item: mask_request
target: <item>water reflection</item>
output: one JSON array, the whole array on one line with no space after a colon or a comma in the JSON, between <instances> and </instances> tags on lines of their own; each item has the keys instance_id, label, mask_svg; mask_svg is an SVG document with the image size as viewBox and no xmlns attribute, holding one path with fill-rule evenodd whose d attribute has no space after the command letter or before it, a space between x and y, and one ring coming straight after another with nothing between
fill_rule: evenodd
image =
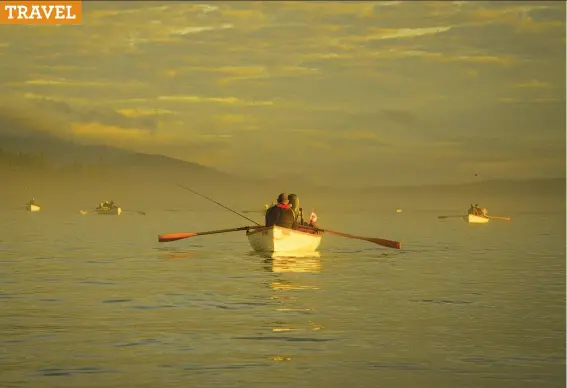
<instances>
[{"instance_id":1,"label":"water reflection","mask_svg":"<svg viewBox=\"0 0 567 388\"><path fill-rule=\"evenodd\" d=\"M271 272L281 273L292 272L299 273L304 272L317 273L321 272L321 263L318 255L315 257L298 258L286 257L275 257L270 260L271 264Z\"/></svg>"},{"instance_id":2,"label":"water reflection","mask_svg":"<svg viewBox=\"0 0 567 388\"><path fill-rule=\"evenodd\" d=\"M313 336L313 332L321 330L324 326L316 321L318 313L316 306L317 299L314 294L320 290L320 286L317 281L319 277L312 275L321 273L322 269L320 257L295 258L289 257L275 257L264 261L266 270L275 274L274 278L269 285L273 293L271 299L277 301L276 314L276 320L271 322L270 327L272 333L284 336L291 341L302 341L317 342L322 340ZM289 361L293 358L288 354L279 354L272 357L273 361Z\"/></svg>"},{"instance_id":3,"label":"water reflection","mask_svg":"<svg viewBox=\"0 0 567 388\"><path fill-rule=\"evenodd\" d=\"M196 258L200 256L200 252L195 250L186 250L179 248L173 248L169 246L165 247L153 248L161 253L158 258L162 259L185 258Z\"/></svg>"}]
</instances>

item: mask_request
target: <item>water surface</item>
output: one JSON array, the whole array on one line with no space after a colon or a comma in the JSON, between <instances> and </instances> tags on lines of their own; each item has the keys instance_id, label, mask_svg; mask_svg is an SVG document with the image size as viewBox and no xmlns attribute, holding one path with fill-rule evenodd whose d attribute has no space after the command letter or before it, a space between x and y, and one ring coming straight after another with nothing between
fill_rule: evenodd
<instances>
[{"instance_id":1,"label":"water surface","mask_svg":"<svg viewBox=\"0 0 567 388\"><path fill-rule=\"evenodd\" d=\"M378 213L318 214L322 226L349 233L403 241L402 251L328 235L323 237L320 258L267 260L251 253L244 233L205 236L159 245L157 233L221 229L247 225L227 211L153 211L144 216L129 213L119 217L44 211L34 214L19 211L3 212L0 239L0 387L7 387L302 387L515 387L565 387L565 214L541 213L513 213L511 222L495 221L485 225L469 225L458 219L439 220L429 212Z\"/></svg>"}]
</instances>

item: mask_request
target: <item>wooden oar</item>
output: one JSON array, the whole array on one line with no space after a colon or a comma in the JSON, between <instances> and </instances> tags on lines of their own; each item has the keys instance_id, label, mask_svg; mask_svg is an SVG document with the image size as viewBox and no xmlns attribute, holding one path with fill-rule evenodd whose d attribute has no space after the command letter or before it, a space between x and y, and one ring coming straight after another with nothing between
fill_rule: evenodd
<instances>
[{"instance_id":1,"label":"wooden oar","mask_svg":"<svg viewBox=\"0 0 567 388\"><path fill-rule=\"evenodd\" d=\"M487 218L492 219L497 219L510 221L511 219L512 218L508 217L492 216L486 215Z\"/></svg>"},{"instance_id":2,"label":"wooden oar","mask_svg":"<svg viewBox=\"0 0 567 388\"><path fill-rule=\"evenodd\" d=\"M401 242L394 241L385 239L357 236L340 232L330 230L326 229L317 228L313 228L306 226L301 226L297 229L305 228L318 231L327 233L343 237L361 240L371 242L383 246L396 249L401 249Z\"/></svg>"},{"instance_id":3,"label":"wooden oar","mask_svg":"<svg viewBox=\"0 0 567 388\"><path fill-rule=\"evenodd\" d=\"M459 218L466 217L466 215L448 215L446 216L438 216L439 219L452 218Z\"/></svg>"},{"instance_id":4,"label":"wooden oar","mask_svg":"<svg viewBox=\"0 0 567 388\"><path fill-rule=\"evenodd\" d=\"M190 232L172 233L168 234L158 235L158 242L169 242L188 238L198 236L206 235L223 233L239 231L247 231L251 229L257 229L268 228L260 225L258 226L250 226L219 230L208 231L204 232Z\"/></svg>"}]
</instances>

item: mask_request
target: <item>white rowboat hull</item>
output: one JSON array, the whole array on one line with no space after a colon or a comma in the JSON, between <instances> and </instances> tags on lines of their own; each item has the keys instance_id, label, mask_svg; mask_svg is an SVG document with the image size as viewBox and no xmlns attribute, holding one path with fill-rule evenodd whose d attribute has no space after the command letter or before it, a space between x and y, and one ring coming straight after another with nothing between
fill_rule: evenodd
<instances>
[{"instance_id":1,"label":"white rowboat hull","mask_svg":"<svg viewBox=\"0 0 567 388\"><path fill-rule=\"evenodd\" d=\"M123 210L119 207L117 207L108 210L102 209L95 209L95 212L101 215L120 215L122 211Z\"/></svg>"},{"instance_id":2,"label":"white rowboat hull","mask_svg":"<svg viewBox=\"0 0 567 388\"><path fill-rule=\"evenodd\" d=\"M468 214L468 215L464 217L465 221L469 223L488 223L490 219L486 217L473 215L474 214Z\"/></svg>"},{"instance_id":3,"label":"white rowboat hull","mask_svg":"<svg viewBox=\"0 0 567 388\"><path fill-rule=\"evenodd\" d=\"M27 211L36 212L40 211L40 206L36 205L28 204L26 207L26 209Z\"/></svg>"},{"instance_id":4,"label":"white rowboat hull","mask_svg":"<svg viewBox=\"0 0 567 388\"><path fill-rule=\"evenodd\" d=\"M301 231L274 226L267 229L248 231L247 235L250 244L254 251L268 253L284 254L299 253L315 253L321 242L322 233L312 233L305 231Z\"/></svg>"}]
</instances>

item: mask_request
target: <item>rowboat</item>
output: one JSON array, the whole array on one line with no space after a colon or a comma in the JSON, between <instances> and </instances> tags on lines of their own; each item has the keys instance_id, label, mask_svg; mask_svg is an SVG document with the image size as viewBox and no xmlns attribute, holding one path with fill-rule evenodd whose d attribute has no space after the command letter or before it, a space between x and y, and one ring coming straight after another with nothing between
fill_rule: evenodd
<instances>
[{"instance_id":1,"label":"rowboat","mask_svg":"<svg viewBox=\"0 0 567 388\"><path fill-rule=\"evenodd\" d=\"M101 215L120 215L122 211L123 210L119 207L114 207L112 208L97 208L96 207L95 212Z\"/></svg>"},{"instance_id":2,"label":"rowboat","mask_svg":"<svg viewBox=\"0 0 567 388\"><path fill-rule=\"evenodd\" d=\"M487 217L470 214L468 214L468 215L464 217L464 220L469 223L488 223L490 219Z\"/></svg>"},{"instance_id":3,"label":"rowboat","mask_svg":"<svg viewBox=\"0 0 567 388\"><path fill-rule=\"evenodd\" d=\"M254 251L266 253L272 253L272 256L277 256L283 254L289 255L290 254L303 256L303 255L315 253L320 244L323 233L310 230L304 230L290 229L277 226L268 227L256 230L250 230L246 232L250 244Z\"/></svg>"},{"instance_id":4,"label":"rowboat","mask_svg":"<svg viewBox=\"0 0 567 388\"><path fill-rule=\"evenodd\" d=\"M40 206L38 205L31 204L27 204L26 206L26 210L32 212L36 212L40 211Z\"/></svg>"}]
</instances>

